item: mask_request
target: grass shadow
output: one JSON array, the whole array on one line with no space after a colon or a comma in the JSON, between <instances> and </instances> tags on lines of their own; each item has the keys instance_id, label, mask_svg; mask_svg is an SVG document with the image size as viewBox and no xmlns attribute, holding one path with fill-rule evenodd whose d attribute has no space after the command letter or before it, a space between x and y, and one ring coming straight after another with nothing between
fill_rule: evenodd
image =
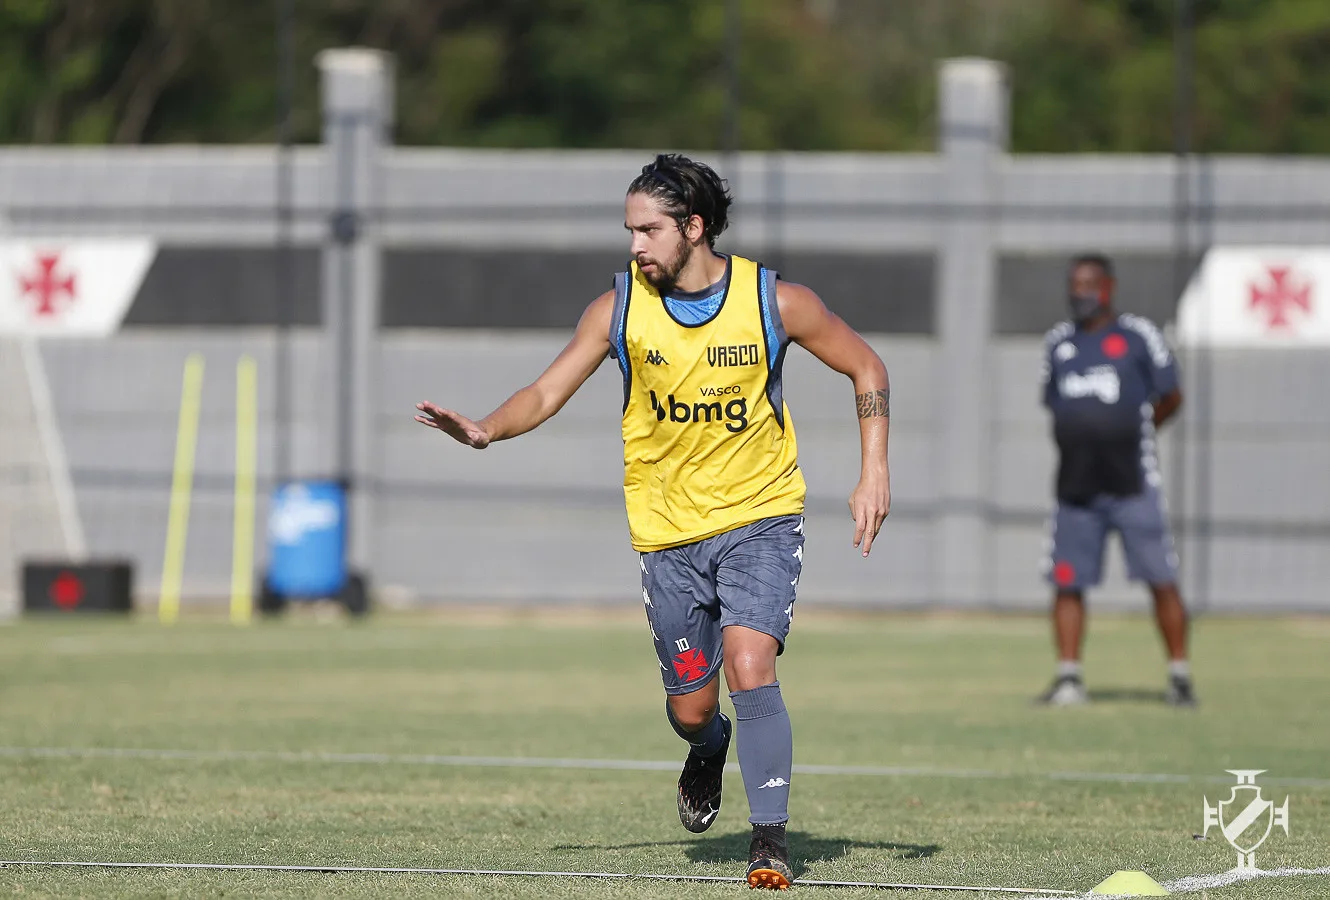
<instances>
[{"instance_id":1,"label":"grass shadow","mask_svg":"<svg viewBox=\"0 0 1330 900\"><path fill-rule=\"evenodd\" d=\"M1106 689L1092 689L1087 692L1092 703L1118 703L1156 704L1161 705L1167 703L1164 690L1154 690L1138 688L1108 688Z\"/></svg>"},{"instance_id":2,"label":"grass shadow","mask_svg":"<svg viewBox=\"0 0 1330 900\"><path fill-rule=\"evenodd\" d=\"M809 864L841 858L856 849L888 851L895 860L925 859L937 853L942 847L932 844L926 845L879 841L867 841L845 838L828 838L801 831L789 831L788 836L791 856L790 862L796 876L801 876L807 871ZM686 855L693 863L706 863L747 862L751 832L741 831L691 840L643 842L608 845L576 844L554 846L551 850L624 850L678 846L686 847Z\"/></svg>"}]
</instances>

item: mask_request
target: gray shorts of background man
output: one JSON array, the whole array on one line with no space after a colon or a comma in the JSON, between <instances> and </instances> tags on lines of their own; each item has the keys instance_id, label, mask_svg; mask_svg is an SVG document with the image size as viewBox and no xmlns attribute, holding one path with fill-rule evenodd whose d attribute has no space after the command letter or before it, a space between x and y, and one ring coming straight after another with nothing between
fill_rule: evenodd
<instances>
[{"instance_id":1,"label":"gray shorts of background man","mask_svg":"<svg viewBox=\"0 0 1330 900\"><path fill-rule=\"evenodd\" d=\"M1175 358L1157 327L1143 317L1117 314L1112 305L1114 282L1112 263L1102 255L1083 255L1071 261L1069 302L1073 320L1055 326L1046 336L1043 366L1043 403L1051 411L1059 461L1056 483L1057 504L1045 574L1056 590L1052 615L1059 659L1055 679L1039 701L1051 705L1072 705L1087 702L1080 658L1085 619L1084 592L1101 581L1105 544L1111 531L1120 535L1129 578L1147 583L1153 595L1156 616L1170 661L1166 701L1179 706L1196 705L1187 658L1187 615L1177 588L1177 558L1165 514L1155 440L1156 430L1176 413L1182 401Z\"/></svg>"}]
</instances>

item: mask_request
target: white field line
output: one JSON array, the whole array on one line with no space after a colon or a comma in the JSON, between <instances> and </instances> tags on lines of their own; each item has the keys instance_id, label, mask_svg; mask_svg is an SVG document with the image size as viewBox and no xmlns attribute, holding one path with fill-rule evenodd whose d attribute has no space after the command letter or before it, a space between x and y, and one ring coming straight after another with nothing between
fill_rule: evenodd
<instances>
[{"instance_id":1,"label":"white field line","mask_svg":"<svg viewBox=\"0 0 1330 900\"><path fill-rule=\"evenodd\" d=\"M746 879L739 877L641 873L569 872L519 870L485 870L385 867L316 866L247 864L94 862L15 860L0 862L0 869L6 866L178 870L265 871L334 874L396 874L419 875L564 878L579 878L613 880L644 880L682 882L717 882L746 883ZM964 891L980 893L1040 894L1072 897L1076 892L1032 888L809 880L796 880L797 886L846 887L923 891Z\"/></svg>"},{"instance_id":2,"label":"white field line","mask_svg":"<svg viewBox=\"0 0 1330 900\"><path fill-rule=\"evenodd\" d=\"M489 870L399 867L372 867L148 862L111 862L12 860L0 862L0 867L97 868L122 869L248 871L338 874L389 874L449 876L579 878L611 880L643 880L689 882L722 882L743 883L745 879L736 877L643 873L569 872L520 870ZM931 884L798 880L798 886L849 887L921 891L957 891L1041 895L1034 900L1060 900L1064 897L1093 898L1097 900L1111 900L1111 895L1078 894L1072 891L1014 887L944 885ZM1186 876L1161 884L1170 893L1192 893L1218 888L1253 879L1322 875L1330 875L1330 866L1312 869L1298 868L1281 868L1273 870L1234 870L1219 874Z\"/></svg>"},{"instance_id":3,"label":"white field line","mask_svg":"<svg viewBox=\"0 0 1330 900\"><path fill-rule=\"evenodd\" d=\"M1330 876L1330 866L1311 869L1283 867L1271 870L1232 870L1217 874L1185 876L1174 880L1162 882L1161 886L1173 894L1185 894L1211 890L1254 879L1269 878L1280 878L1313 875ZM1115 897L1133 896L1131 895L1107 895L1086 893L1075 895L1080 900L1111 900ZM1055 892L1043 892L1049 897L1037 897L1033 900L1060 900L1063 895L1053 896Z\"/></svg>"},{"instance_id":4,"label":"white field line","mask_svg":"<svg viewBox=\"0 0 1330 900\"><path fill-rule=\"evenodd\" d=\"M1283 867L1271 870L1234 870L1212 875L1197 875L1187 876L1163 883L1165 889L1178 893L1183 893L1214 889L1257 878L1288 877L1307 875L1323 875L1330 876L1330 866L1311 869Z\"/></svg>"},{"instance_id":5,"label":"white field line","mask_svg":"<svg viewBox=\"0 0 1330 900\"><path fill-rule=\"evenodd\" d=\"M649 771L677 771L679 761L563 758L467 756L419 754L347 753L304 751L188 750L183 749L43 747L0 746L0 758L133 759L208 762L269 762L377 765L413 765L459 767ZM1060 771L1022 773L993 770L913 767L795 764L793 772L805 775L944 778L978 780L1042 780L1144 784L1232 784L1230 777L1179 774ZM1330 778L1280 777L1265 775L1263 782L1307 788L1330 788Z\"/></svg>"}]
</instances>

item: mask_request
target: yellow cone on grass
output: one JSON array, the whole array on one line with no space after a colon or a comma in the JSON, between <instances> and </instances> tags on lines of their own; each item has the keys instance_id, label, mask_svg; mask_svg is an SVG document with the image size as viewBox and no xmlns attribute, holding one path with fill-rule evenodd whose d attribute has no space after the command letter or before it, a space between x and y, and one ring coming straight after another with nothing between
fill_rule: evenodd
<instances>
[{"instance_id":1,"label":"yellow cone on grass","mask_svg":"<svg viewBox=\"0 0 1330 900\"><path fill-rule=\"evenodd\" d=\"M1138 871L1118 871L1097 885L1090 891L1090 895L1111 895L1132 897L1143 896L1168 896L1169 892L1160 885L1148 874Z\"/></svg>"}]
</instances>

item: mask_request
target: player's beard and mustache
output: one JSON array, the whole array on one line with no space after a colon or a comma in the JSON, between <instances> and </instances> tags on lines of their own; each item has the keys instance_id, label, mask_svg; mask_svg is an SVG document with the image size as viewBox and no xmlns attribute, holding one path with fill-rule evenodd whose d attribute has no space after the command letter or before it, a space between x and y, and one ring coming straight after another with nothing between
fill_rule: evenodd
<instances>
[{"instance_id":1,"label":"player's beard and mustache","mask_svg":"<svg viewBox=\"0 0 1330 900\"><path fill-rule=\"evenodd\" d=\"M640 268L645 264L653 264L656 270L649 274L643 270L643 275L652 286L663 296L670 293L676 288L679 275L690 260L693 248L687 241L681 238L672 260L666 261L648 257L639 257L637 261Z\"/></svg>"}]
</instances>

